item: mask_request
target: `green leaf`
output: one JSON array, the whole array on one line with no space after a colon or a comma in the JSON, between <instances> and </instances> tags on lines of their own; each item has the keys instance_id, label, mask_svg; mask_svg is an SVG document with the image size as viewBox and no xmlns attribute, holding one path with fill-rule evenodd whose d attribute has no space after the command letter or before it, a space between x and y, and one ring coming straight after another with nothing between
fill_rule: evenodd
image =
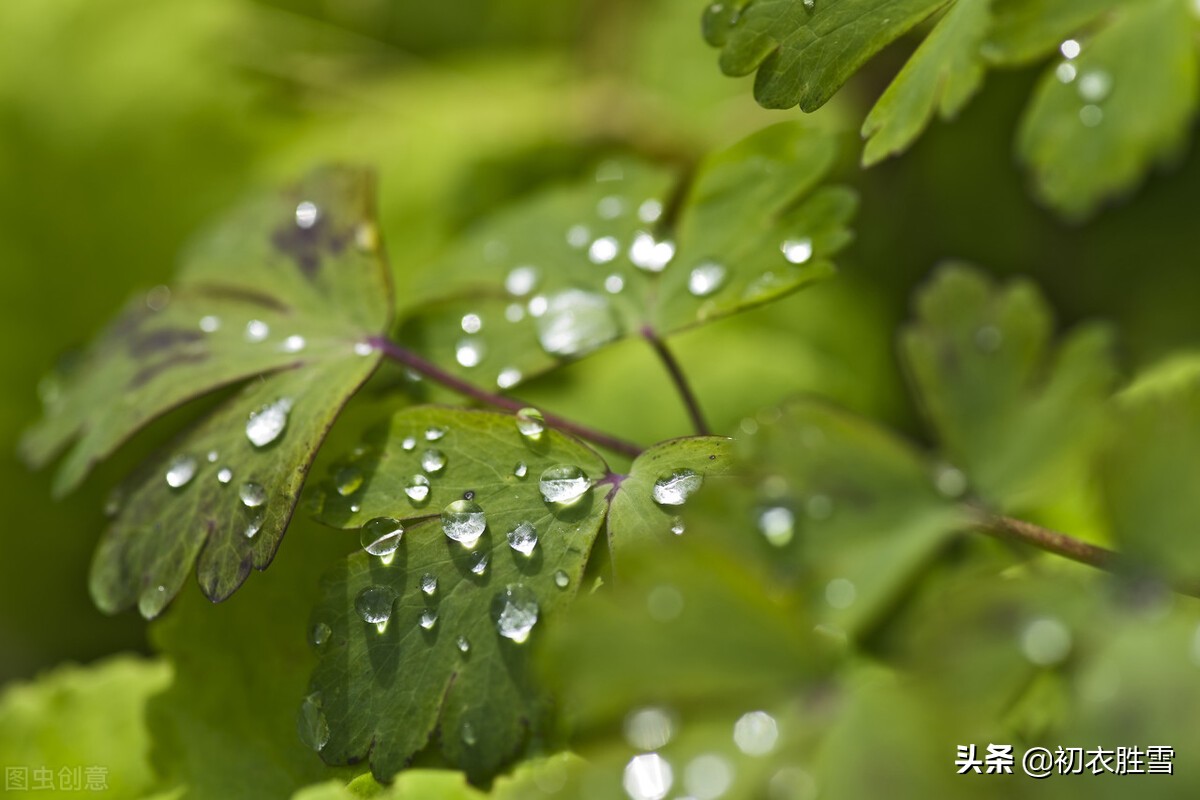
<instances>
[{"instance_id":1,"label":"green leaf","mask_svg":"<svg viewBox=\"0 0 1200 800\"><path fill-rule=\"evenodd\" d=\"M23 773L31 793L39 783L56 787L64 796L84 792L100 781L106 786L105 797L134 799L144 797L159 784L145 755L151 741L141 718L148 697L167 685L172 671L165 663L126 656L116 656L88 667L61 666L30 683L9 685L0 696L0 749L6 769ZM17 791L15 784L9 785L6 771L6 787Z\"/></svg>"},{"instance_id":2,"label":"green leaf","mask_svg":"<svg viewBox=\"0 0 1200 800\"><path fill-rule=\"evenodd\" d=\"M831 137L790 123L770 127L704 160L691 184L681 190L673 173L630 160L604 162L590 181L542 194L490 220L423 275L410 296L401 338L435 362L467 375L475 382L504 389L624 337L650 333L663 336L782 297L833 272L831 257L850 240L845 226L857 203L849 189L820 186L832 166L836 151Z\"/></svg>"},{"instance_id":3,"label":"green leaf","mask_svg":"<svg viewBox=\"0 0 1200 800\"><path fill-rule=\"evenodd\" d=\"M869 58L945 5L949 0L731 0L710 4L704 15L704 34L710 44L721 48L720 66L725 75L738 76L757 70L754 91L756 100L767 108L789 108L798 104L807 113L821 107Z\"/></svg>"},{"instance_id":4,"label":"green leaf","mask_svg":"<svg viewBox=\"0 0 1200 800\"><path fill-rule=\"evenodd\" d=\"M1114 8L1127 4L1128 0L1030 0L993 0L993 23L983 48L984 55L993 63L1008 65L1022 64L1040 58L1057 50L1063 41L1082 32L1099 18Z\"/></svg>"},{"instance_id":5,"label":"green leaf","mask_svg":"<svg viewBox=\"0 0 1200 800\"><path fill-rule=\"evenodd\" d=\"M1031 283L1019 279L999 288L977 270L962 266L948 266L942 269L916 299L917 319L901 333L902 355L917 396L935 430L946 458L966 475L975 494L1002 511L1027 510L1052 499L1067 486L1075 486L1104 426L1106 398L1116 376L1111 360L1112 335L1105 326L1085 325L1066 336L1058 347L1051 350L1052 318L1043 298Z\"/></svg>"},{"instance_id":6,"label":"green leaf","mask_svg":"<svg viewBox=\"0 0 1200 800\"><path fill-rule=\"evenodd\" d=\"M609 546L613 561L617 563L629 548L642 546L649 543L668 544L671 537L684 534L685 524L680 514L691 494L711 478L728 474L732 464L732 440L722 437L705 436L674 439L654 445L635 459L628 476L623 477L616 492L611 496L611 508L608 514Z\"/></svg>"},{"instance_id":7,"label":"green leaf","mask_svg":"<svg viewBox=\"0 0 1200 800\"><path fill-rule=\"evenodd\" d=\"M552 619L580 588L587 559L609 508L605 501L613 482L603 461L591 450L551 429L525 436L511 415L421 406L396 413L383 439L365 452L356 466L341 467L324 504L323 519L345 526L359 526L374 518L391 517L405 527L401 544L389 555L354 554L327 577L312 623L327 632L312 681L312 713L326 720L330 733L321 755L329 763L351 763L369 755L373 773L383 781L400 769L438 733L443 756L478 781L491 775L538 732L546 698L527 668L528 654L547 618ZM590 486L573 504L547 502L539 482L545 471L563 465L579 468ZM487 530L461 532L456 542L443 531L453 512L480 513ZM537 544L527 556L509 541L509 533L527 524L536 530ZM428 494L415 500L405 491L416 474L429 479ZM359 469L365 479L350 492L346 469ZM536 601L536 624L526 615ZM474 508L447 507L456 502L474 504Z\"/></svg>"},{"instance_id":8,"label":"green leaf","mask_svg":"<svg viewBox=\"0 0 1200 800\"><path fill-rule=\"evenodd\" d=\"M388 329L390 294L387 272L378 252L370 175L357 169L330 168L316 172L293 188L252 201L231 215L189 253L173 289L156 288L112 324L71 373L49 388L45 418L26 435L22 450L31 463L42 464L75 439L55 482L59 492L75 487L90 467L151 420L202 394L254 378L135 475L122 487L123 500L97 554L91 584L96 603L110 612L136 604L146 617L157 615L178 590L194 563L203 590L215 601L234 592L252 568L265 569L276 550L312 458L341 407L373 371L380 357L364 341ZM262 497L252 509L238 497L246 489Z\"/></svg>"},{"instance_id":9,"label":"green leaf","mask_svg":"<svg viewBox=\"0 0 1200 800\"><path fill-rule=\"evenodd\" d=\"M936 112L944 121L953 118L979 89L986 70L980 56L980 45L989 29L991 0L959 0L953 4L912 56L876 103L864 122L862 134L867 141L862 158L865 167L908 148L926 126Z\"/></svg>"},{"instance_id":10,"label":"green leaf","mask_svg":"<svg viewBox=\"0 0 1200 800\"><path fill-rule=\"evenodd\" d=\"M1197 67L1193 12L1190 4L1176 0L1151 0L1118 5L1108 23L1092 37L1083 40L1079 56L1046 71L1022 120L1018 143L1019 157L1033 169L1038 193L1049 204L1072 216L1089 214L1098 204L1134 186L1151 167L1176 155L1187 139L1196 108Z\"/></svg>"}]
</instances>

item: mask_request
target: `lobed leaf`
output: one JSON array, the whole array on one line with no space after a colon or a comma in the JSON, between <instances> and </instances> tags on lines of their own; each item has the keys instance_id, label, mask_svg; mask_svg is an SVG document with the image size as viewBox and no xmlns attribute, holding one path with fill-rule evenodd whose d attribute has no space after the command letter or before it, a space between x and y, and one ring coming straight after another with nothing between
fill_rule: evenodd
<instances>
[{"instance_id":1,"label":"lobed leaf","mask_svg":"<svg viewBox=\"0 0 1200 800\"><path fill-rule=\"evenodd\" d=\"M702 162L692 183L682 190L672 172L630 160L603 162L592 181L542 194L486 223L415 282L401 337L430 358L480 382L507 389L566 360L582 356L619 339L648 332L663 336L782 297L833 272L831 257L850 240L845 226L855 207L855 197L847 188L822 186L836 156L832 138L792 123L769 127Z\"/></svg>"},{"instance_id":2,"label":"lobed leaf","mask_svg":"<svg viewBox=\"0 0 1200 800\"><path fill-rule=\"evenodd\" d=\"M329 168L317 171L292 188L253 200L232 214L188 254L173 289L160 287L132 305L106 330L70 373L49 384L45 417L23 438L22 451L30 462L41 466L74 441L55 482L57 492L74 488L92 466L153 419L201 395L239 383L247 384L126 482L94 563L90 587L98 605L111 612L136 604L145 616L154 617L177 592L194 564L203 590L215 601L236 591L252 567L264 570L275 553L314 454L341 407L374 370L380 358L365 341L387 330L390 315L390 281L378 248L370 174L353 168Z\"/></svg>"}]
</instances>

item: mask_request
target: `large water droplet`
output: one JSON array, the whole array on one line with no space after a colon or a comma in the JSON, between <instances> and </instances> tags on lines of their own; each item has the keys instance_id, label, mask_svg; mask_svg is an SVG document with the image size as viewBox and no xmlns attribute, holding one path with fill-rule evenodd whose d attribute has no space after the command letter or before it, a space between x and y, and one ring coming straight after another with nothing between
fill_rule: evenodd
<instances>
[{"instance_id":1,"label":"large water droplet","mask_svg":"<svg viewBox=\"0 0 1200 800\"><path fill-rule=\"evenodd\" d=\"M497 631L502 636L518 644L525 643L538 619L539 607L535 593L523 584L509 584L502 593L497 595L494 606Z\"/></svg>"},{"instance_id":2,"label":"large water droplet","mask_svg":"<svg viewBox=\"0 0 1200 800\"><path fill-rule=\"evenodd\" d=\"M629 249L629 258L636 267L651 272L661 272L673 258L675 253L675 243L666 240L658 241L648 232L639 232L635 237Z\"/></svg>"},{"instance_id":3,"label":"large water droplet","mask_svg":"<svg viewBox=\"0 0 1200 800\"><path fill-rule=\"evenodd\" d=\"M290 412L293 406L292 398L283 397L272 403L264 405L257 410L250 413L245 428L246 438L256 447L263 447L275 441L286 428Z\"/></svg>"},{"instance_id":4,"label":"large water droplet","mask_svg":"<svg viewBox=\"0 0 1200 800\"><path fill-rule=\"evenodd\" d=\"M432 448L426 450L421 456L420 461L422 469L429 474L433 474L441 471L446 465L447 459L444 453L438 449Z\"/></svg>"},{"instance_id":5,"label":"large water droplet","mask_svg":"<svg viewBox=\"0 0 1200 800\"><path fill-rule=\"evenodd\" d=\"M633 757L626 765L623 776L623 787L632 800L663 800L669 792L673 783L673 772L669 763L657 753L648 753Z\"/></svg>"},{"instance_id":6,"label":"large water droplet","mask_svg":"<svg viewBox=\"0 0 1200 800\"><path fill-rule=\"evenodd\" d=\"M739 718L734 727L733 737L736 745L744 754L751 756L765 756L774 751L778 738L778 727L774 718L765 711L753 711L745 714Z\"/></svg>"},{"instance_id":7,"label":"large water droplet","mask_svg":"<svg viewBox=\"0 0 1200 800\"><path fill-rule=\"evenodd\" d=\"M433 629L436 625L438 617L436 610L426 608L422 611L417 622L421 628L428 631Z\"/></svg>"},{"instance_id":8,"label":"large water droplet","mask_svg":"<svg viewBox=\"0 0 1200 800\"><path fill-rule=\"evenodd\" d=\"M414 474L410 479L404 491L411 502L415 505L419 505L424 503L428 500L430 492L430 481L424 474Z\"/></svg>"},{"instance_id":9,"label":"large water droplet","mask_svg":"<svg viewBox=\"0 0 1200 800\"><path fill-rule=\"evenodd\" d=\"M364 477L361 471L356 467L351 465L340 468L335 475L335 483L338 494L345 497L354 494L363 485Z\"/></svg>"},{"instance_id":10,"label":"large water droplet","mask_svg":"<svg viewBox=\"0 0 1200 800\"><path fill-rule=\"evenodd\" d=\"M703 484L703 477L691 469L681 468L659 477L654 484L652 490L652 497L655 502L661 505L682 505Z\"/></svg>"},{"instance_id":11,"label":"large water droplet","mask_svg":"<svg viewBox=\"0 0 1200 800\"><path fill-rule=\"evenodd\" d=\"M538 539L536 527L532 522L522 521L515 525L507 534L507 539L511 548L525 556L531 556L538 543Z\"/></svg>"},{"instance_id":12,"label":"large water droplet","mask_svg":"<svg viewBox=\"0 0 1200 800\"><path fill-rule=\"evenodd\" d=\"M442 526L446 536L451 539L458 542L468 549L473 548L485 531L487 523L483 508L478 504L472 501L461 499L453 502L446 506L441 515Z\"/></svg>"},{"instance_id":13,"label":"large water droplet","mask_svg":"<svg viewBox=\"0 0 1200 800\"><path fill-rule=\"evenodd\" d=\"M545 313L538 318L537 325L539 342L545 351L553 355L570 356L589 351L616 338L620 332L617 321L608 300L603 296L577 289L567 289L549 298Z\"/></svg>"},{"instance_id":14,"label":"large water droplet","mask_svg":"<svg viewBox=\"0 0 1200 800\"><path fill-rule=\"evenodd\" d=\"M313 750L321 751L328 742L330 735L330 729L322 709L322 701L320 693L314 693L306 697L302 704L298 715L297 726L297 733L302 742Z\"/></svg>"},{"instance_id":15,"label":"large water droplet","mask_svg":"<svg viewBox=\"0 0 1200 800\"><path fill-rule=\"evenodd\" d=\"M429 597L431 597L437 593L438 585L438 580L436 576L430 573L425 573L420 580L420 586L422 593Z\"/></svg>"},{"instance_id":16,"label":"large water droplet","mask_svg":"<svg viewBox=\"0 0 1200 800\"><path fill-rule=\"evenodd\" d=\"M305 229L310 229L315 225L319 217L319 209L315 204L309 201L303 201L296 206L295 213L295 221L298 227Z\"/></svg>"},{"instance_id":17,"label":"large water droplet","mask_svg":"<svg viewBox=\"0 0 1200 800\"><path fill-rule=\"evenodd\" d=\"M539 441L545 429L544 417L541 412L535 408L528 407L519 410L516 415L516 426L521 435L528 440Z\"/></svg>"},{"instance_id":18,"label":"large water droplet","mask_svg":"<svg viewBox=\"0 0 1200 800\"><path fill-rule=\"evenodd\" d=\"M366 622L378 625L386 624L391 616L394 603L397 597L395 590L388 586L374 585L361 590L355 598L355 608L360 617Z\"/></svg>"},{"instance_id":19,"label":"large water droplet","mask_svg":"<svg viewBox=\"0 0 1200 800\"><path fill-rule=\"evenodd\" d=\"M169 464L165 476L168 486L172 488L181 488L187 485L193 478L197 469L197 460L190 456L176 456Z\"/></svg>"},{"instance_id":20,"label":"large water droplet","mask_svg":"<svg viewBox=\"0 0 1200 800\"><path fill-rule=\"evenodd\" d=\"M712 262L706 262L695 267L689 275L688 284L688 292L697 297L706 297L713 294L723 287L728 274L725 266Z\"/></svg>"},{"instance_id":21,"label":"large water droplet","mask_svg":"<svg viewBox=\"0 0 1200 800\"><path fill-rule=\"evenodd\" d=\"M525 265L516 267L509 272L505 279L505 288L511 294L518 297L522 297L530 293L536 288L540 276L538 270L532 266Z\"/></svg>"},{"instance_id":22,"label":"large water droplet","mask_svg":"<svg viewBox=\"0 0 1200 800\"><path fill-rule=\"evenodd\" d=\"M365 523L360 529L360 543L364 550L373 556L386 556L395 552L400 544L405 530L397 519L389 517L376 517Z\"/></svg>"},{"instance_id":23,"label":"large water droplet","mask_svg":"<svg viewBox=\"0 0 1200 800\"><path fill-rule=\"evenodd\" d=\"M543 497L547 502L559 505L571 505L581 499L591 488L591 483L584 471L576 465L559 464L549 467L543 471L539 483L539 488Z\"/></svg>"},{"instance_id":24,"label":"large water droplet","mask_svg":"<svg viewBox=\"0 0 1200 800\"><path fill-rule=\"evenodd\" d=\"M265 489L259 484L252 482L246 482L239 488L239 496L243 505L249 508L256 508L264 504L267 498Z\"/></svg>"}]
</instances>

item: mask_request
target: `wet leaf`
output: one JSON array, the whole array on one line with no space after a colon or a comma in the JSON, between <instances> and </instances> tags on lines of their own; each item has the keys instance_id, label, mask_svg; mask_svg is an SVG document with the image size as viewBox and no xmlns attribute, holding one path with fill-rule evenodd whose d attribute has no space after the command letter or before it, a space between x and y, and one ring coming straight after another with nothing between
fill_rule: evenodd
<instances>
[{"instance_id":1,"label":"wet leaf","mask_svg":"<svg viewBox=\"0 0 1200 800\"><path fill-rule=\"evenodd\" d=\"M22 450L29 462L42 465L73 441L55 482L60 493L75 487L92 466L153 419L194 398L226 386L250 381L126 482L114 507L115 519L100 545L92 573L92 593L103 610L114 611L136 604L147 618L158 614L179 589L194 564L205 594L218 601L237 589L252 568L264 569L274 555L312 458L341 407L373 371L380 357L363 342L388 328L390 295L387 273L377 247L370 175L354 168L330 168L316 172L292 188L251 201L220 224L189 253L173 288L159 287L136 301L107 329L70 372L47 382L45 418L23 439Z\"/></svg>"},{"instance_id":2,"label":"wet leaf","mask_svg":"<svg viewBox=\"0 0 1200 800\"><path fill-rule=\"evenodd\" d=\"M607 466L593 451L551 429L522 434L513 415L419 406L395 414L385 435L360 455L361 485L343 495L346 466L334 471L322 512L324 520L345 527L367 525L374 518L392 518L404 531L397 548L381 556L357 552L327 576L312 625L328 627L311 687L330 734L321 756L330 763L348 763L369 756L373 774L386 780L430 743L477 781L490 776L540 730L547 696L528 668L529 653L544 627L578 591L586 563L607 511ZM414 475L428 479L428 494L410 495Z\"/></svg>"},{"instance_id":3,"label":"wet leaf","mask_svg":"<svg viewBox=\"0 0 1200 800\"><path fill-rule=\"evenodd\" d=\"M1039 0L993 0L993 23L983 50L989 61L1007 65L1024 63L1050 54L1059 49L1063 42L1073 36L1083 33L1102 15L1122 4L1122 0L1060 0L1050 3Z\"/></svg>"}]
</instances>

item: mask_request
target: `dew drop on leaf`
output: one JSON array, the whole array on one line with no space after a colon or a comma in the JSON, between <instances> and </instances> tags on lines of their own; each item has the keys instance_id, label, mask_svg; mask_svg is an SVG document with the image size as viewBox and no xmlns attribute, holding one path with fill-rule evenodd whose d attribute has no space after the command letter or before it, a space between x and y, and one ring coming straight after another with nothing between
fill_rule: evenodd
<instances>
[{"instance_id":1,"label":"dew drop on leaf","mask_svg":"<svg viewBox=\"0 0 1200 800\"><path fill-rule=\"evenodd\" d=\"M220 319L213 315L204 315L199 321L200 330L206 333L213 333L220 329Z\"/></svg>"},{"instance_id":2,"label":"dew drop on leaf","mask_svg":"<svg viewBox=\"0 0 1200 800\"><path fill-rule=\"evenodd\" d=\"M436 441L441 439L447 434L447 429L440 426L428 426L424 433L424 438L428 441Z\"/></svg>"},{"instance_id":3,"label":"dew drop on leaf","mask_svg":"<svg viewBox=\"0 0 1200 800\"><path fill-rule=\"evenodd\" d=\"M197 467L196 459L190 456L177 456L169 463L165 476L165 480L169 487L178 489L187 485L194 477Z\"/></svg>"},{"instance_id":4,"label":"dew drop on leaf","mask_svg":"<svg viewBox=\"0 0 1200 800\"><path fill-rule=\"evenodd\" d=\"M570 582L570 578L566 572L562 570L557 570L554 575L554 581L556 586L561 589L564 589L568 587Z\"/></svg>"},{"instance_id":5,"label":"dew drop on leaf","mask_svg":"<svg viewBox=\"0 0 1200 800\"><path fill-rule=\"evenodd\" d=\"M438 587L438 581L437 577L430 573L425 573L420 580L420 586L422 593L428 597L431 597L436 594Z\"/></svg>"},{"instance_id":6,"label":"dew drop on leaf","mask_svg":"<svg viewBox=\"0 0 1200 800\"><path fill-rule=\"evenodd\" d=\"M791 239L784 241L781 245L781 251L788 262L797 265L805 263L810 259L813 253L812 239L806 238L799 239Z\"/></svg>"},{"instance_id":7,"label":"dew drop on leaf","mask_svg":"<svg viewBox=\"0 0 1200 800\"><path fill-rule=\"evenodd\" d=\"M603 219L614 219L622 215L625 209L625 202L621 197L610 195L602 198L598 201L596 211L597 215Z\"/></svg>"},{"instance_id":8,"label":"dew drop on leaf","mask_svg":"<svg viewBox=\"0 0 1200 800\"><path fill-rule=\"evenodd\" d=\"M758 515L757 526L769 543L777 547L782 547L790 543L794 534L794 514L789 508L782 506L773 506L761 510Z\"/></svg>"},{"instance_id":9,"label":"dew drop on leaf","mask_svg":"<svg viewBox=\"0 0 1200 800\"><path fill-rule=\"evenodd\" d=\"M483 534L486 528L486 518L483 508L475 502L461 499L453 502L446 506L441 515L443 531L447 537L461 544L468 549L473 548Z\"/></svg>"},{"instance_id":10,"label":"dew drop on leaf","mask_svg":"<svg viewBox=\"0 0 1200 800\"><path fill-rule=\"evenodd\" d=\"M391 617L393 605L397 597L396 591L387 586L376 585L365 588L359 592L355 599L355 608L360 617L366 622L376 624L385 624Z\"/></svg>"},{"instance_id":11,"label":"dew drop on leaf","mask_svg":"<svg viewBox=\"0 0 1200 800\"><path fill-rule=\"evenodd\" d=\"M269 334L270 330L268 324L260 320L252 320L247 323L244 334L244 337L247 342L256 343L264 341Z\"/></svg>"},{"instance_id":12,"label":"dew drop on leaf","mask_svg":"<svg viewBox=\"0 0 1200 800\"><path fill-rule=\"evenodd\" d=\"M779 734L776 720L765 711L752 711L741 716L735 724L733 734L734 743L740 751L747 755L759 757L768 755L775 750Z\"/></svg>"},{"instance_id":13,"label":"dew drop on leaf","mask_svg":"<svg viewBox=\"0 0 1200 800\"><path fill-rule=\"evenodd\" d=\"M239 488L239 496L243 505L249 508L256 508L262 505L266 502L266 491L261 485L253 482L246 482Z\"/></svg>"},{"instance_id":14,"label":"dew drop on leaf","mask_svg":"<svg viewBox=\"0 0 1200 800\"><path fill-rule=\"evenodd\" d=\"M604 283L605 290L611 294L619 294L624 288L625 283L624 278L620 273L613 273L606 277Z\"/></svg>"},{"instance_id":15,"label":"dew drop on leaf","mask_svg":"<svg viewBox=\"0 0 1200 800\"><path fill-rule=\"evenodd\" d=\"M387 556L395 552L400 545L404 532L403 526L397 519L390 517L376 517L365 523L360 530L360 543L364 550L374 556Z\"/></svg>"},{"instance_id":16,"label":"dew drop on leaf","mask_svg":"<svg viewBox=\"0 0 1200 800\"><path fill-rule=\"evenodd\" d=\"M505 288L512 296L522 297L533 291L537 286L539 278L539 271L534 267L526 265L516 267L509 272L505 279Z\"/></svg>"},{"instance_id":17,"label":"dew drop on leaf","mask_svg":"<svg viewBox=\"0 0 1200 800\"><path fill-rule=\"evenodd\" d=\"M477 313L467 313L460 319L460 327L466 333L474 334L479 332L483 326L482 319Z\"/></svg>"},{"instance_id":18,"label":"dew drop on leaf","mask_svg":"<svg viewBox=\"0 0 1200 800\"><path fill-rule=\"evenodd\" d=\"M588 259L594 264L603 264L608 263L615 259L619 250L619 244L615 237L610 236L606 236L597 239L592 242L588 249Z\"/></svg>"},{"instance_id":19,"label":"dew drop on leaf","mask_svg":"<svg viewBox=\"0 0 1200 800\"><path fill-rule=\"evenodd\" d=\"M661 216L663 211L663 205L659 200L652 198L646 200L639 206L637 214L640 221L648 224L656 222Z\"/></svg>"},{"instance_id":20,"label":"dew drop on leaf","mask_svg":"<svg viewBox=\"0 0 1200 800\"><path fill-rule=\"evenodd\" d=\"M566 236L567 243L572 247L577 249L581 249L588 245L591 238L591 232L587 226L580 224L576 224L567 229Z\"/></svg>"},{"instance_id":21,"label":"dew drop on leaf","mask_svg":"<svg viewBox=\"0 0 1200 800\"><path fill-rule=\"evenodd\" d=\"M406 495L414 505L418 505L422 504L428 500L430 492L430 481L424 474L413 474L404 490Z\"/></svg>"},{"instance_id":22,"label":"dew drop on leaf","mask_svg":"<svg viewBox=\"0 0 1200 800\"><path fill-rule=\"evenodd\" d=\"M715 293L724 286L727 275L727 269L718 263L707 262L694 267L689 275L688 284L688 291L695 297L707 297Z\"/></svg>"},{"instance_id":23,"label":"dew drop on leaf","mask_svg":"<svg viewBox=\"0 0 1200 800\"><path fill-rule=\"evenodd\" d=\"M462 724L460 733L463 741L467 746L474 746L477 741L477 736L473 727L469 721L464 721Z\"/></svg>"},{"instance_id":24,"label":"dew drop on leaf","mask_svg":"<svg viewBox=\"0 0 1200 800\"><path fill-rule=\"evenodd\" d=\"M318 648L324 645L328 640L332 632L330 626L323 622L319 622L312 626L310 633L310 642L313 646Z\"/></svg>"},{"instance_id":25,"label":"dew drop on leaf","mask_svg":"<svg viewBox=\"0 0 1200 800\"><path fill-rule=\"evenodd\" d=\"M486 348L482 340L476 337L465 337L458 342L455 349L455 359L462 367L471 368L477 366L481 363L486 352Z\"/></svg>"},{"instance_id":26,"label":"dew drop on leaf","mask_svg":"<svg viewBox=\"0 0 1200 800\"><path fill-rule=\"evenodd\" d=\"M456 645L460 652L464 654L469 653L471 646L467 637L461 635L456 638Z\"/></svg>"},{"instance_id":27,"label":"dew drop on leaf","mask_svg":"<svg viewBox=\"0 0 1200 800\"><path fill-rule=\"evenodd\" d=\"M684 769L683 782L684 790L697 800L714 800L724 795L732 784L736 772L728 759L718 754L707 753L698 756L690 761ZM805 0L806 7L814 0Z\"/></svg>"},{"instance_id":28,"label":"dew drop on leaf","mask_svg":"<svg viewBox=\"0 0 1200 800\"><path fill-rule=\"evenodd\" d=\"M675 535L681 535L685 532L686 528L685 524L682 518L678 516L672 517L670 528L670 532Z\"/></svg>"},{"instance_id":29,"label":"dew drop on leaf","mask_svg":"<svg viewBox=\"0 0 1200 800\"><path fill-rule=\"evenodd\" d=\"M519 410L516 415L516 426L521 436L530 441L539 441L545 430L544 418L541 412L535 408L528 407Z\"/></svg>"},{"instance_id":30,"label":"dew drop on leaf","mask_svg":"<svg viewBox=\"0 0 1200 800\"><path fill-rule=\"evenodd\" d=\"M539 343L548 354L561 356L571 356L592 350L616 338L620 333L617 321L608 300L604 296L574 288L562 291L548 299L545 312L538 317L537 326Z\"/></svg>"},{"instance_id":31,"label":"dew drop on leaf","mask_svg":"<svg viewBox=\"0 0 1200 800\"><path fill-rule=\"evenodd\" d=\"M517 463L514 467L513 472L514 476L521 479L525 478L528 472L528 468L526 463L522 461Z\"/></svg>"},{"instance_id":32,"label":"dew drop on leaf","mask_svg":"<svg viewBox=\"0 0 1200 800\"><path fill-rule=\"evenodd\" d=\"M1035 619L1023 628L1020 638L1021 651L1031 663L1038 666L1052 666L1061 662L1069 655L1072 645L1071 631L1058 619L1051 617Z\"/></svg>"},{"instance_id":33,"label":"dew drop on leaf","mask_svg":"<svg viewBox=\"0 0 1200 800\"><path fill-rule=\"evenodd\" d=\"M231 469L227 467L224 467L217 471L217 478L219 483L224 484L230 483L233 477L233 473Z\"/></svg>"},{"instance_id":34,"label":"dew drop on leaf","mask_svg":"<svg viewBox=\"0 0 1200 800\"><path fill-rule=\"evenodd\" d=\"M302 229L311 229L316 223L319 217L319 209L315 204L309 201L303 201L296 206L295 213L295 219L296 225Z\"/></svg>"},{"instance_id":35,"label":"dew drop on leaf","mask_svg":"<svg viewBox=\"0 0 1200 800\"><path fill-rule=\"evenodd\" d=\"M403 438L401 445L402 449L406 451L411 451L415 449L416 445L416 438L411 436Z\"/></svg>"},{"instance_id":36,"label":"dew drop on leaf","mask_svg":"<svg viewBox=\"0 0 1200 800\"><path fill-rule=\"evenodd\" d=\"M539 607L536 597L532 590L522 584L510 584L497 596L494 604L496 625L497 630L500 635L518 644L525 643L538 619Z\"/></svg>"},{"instance_id":37,"label":"dew drop on leaf","mask_svg":"<svg viewBox=\"0 0 1200 800\"><path fill-rule=\"evenodd\" d=\"M657 240L650 234L646 232L639 232L635 237L629 249L629 257L634 266L646 271L656 273L661 272L670 262L673 258L675 253L675 243L665 240Z\"/></svg>"},{"instance_id":38,"label":"dew drop on leaf","mask_svg":"<svg viewBox=\"0 0 1200 800\"><path fill-rule=\"evenodd\" d=\"M509 367L501 370L496 379L497 387L504 389L511 388L521 381L523 376L520 370L513 367Z\"/></svg>"},{"instance_id":39,"label":"dew drop on leaf","mask_svg":"<svg viewBox=\"0 0 1200 800\"><path fill-rule=\"evenodd\" d=\"M302 351L306 346L306 341L304 337L298 334L294 334L286 337L281 345L281 349L285 352L294 353Z\"/></svg>"},{"instance_id":40,"label":"dew drop on leaf","mask_svg":"<svg viewBox=\"0 0 1200 800\"><path fill-rule=\"evenodd\" d=\"M690 469L682 468L660 476L655 482L652 488L652 498L657 504L676 506L684 504L687 500L703 484L703 477L699 474Z\"/></svg>"},{"instance_id":41,"label":"dew drop on leaf","mask_svg":"<svg viewBox=\"0 0 1200 800\"><path fill-rule=\"evenodd\" d=\"M321 751L328 742L330 735L330 729L322 708L322 702L320 693L314 693L305 698L300 709L297 722L297 732L301 741L314 751Z\"/></svg>"},{"instance_id":42,"label":"dew drop on leaf","mask_svg":"<svg viewBox=\"0 0 1200 800\"><path fill-rule=\"evenodd\" d=\"M535 525L528 521L521 521L507 532L507 539L511 549L527 557L531 556L538 543L537 531Z\"/></svg>"},{"instance_id":43,"label":"dew drop on leaf","mask_svg":"<svg viewBox=\"0 0 1200 800\"><path fill-rule=\"evenodd\" d=\"M562 506L571 505L580 500L591 489L591 482L581 468L575 465L559 464L544 469L539 482L539 488L545 501Z\"/></svg>"},{"instance_id":44,"label":"dew drop on leaf","mask_svg":"<svg viewBox=\"0 0 1200 800\"><path fill-rule=\"evenodd\" d=\"M286 427L293 402L291 398L284 397L251 412L245 427L246 438L256 447L263 447L277 440Z\"/></svg>"},{"instance_id":45,"label":"dew drop on leaf","mask_svg":"<svg viewBox=\"0 0 1200 800\"><path fill-rule=\"evenodd\" d=\"M436 625L438 617L435 610L426 608L421 613L418 620L419 626L425 630L432 630Z\"/></svg>"},{"instance_id":46,"label":"dew drop on leaf","mask_svg":"<svg viewBox=\"0 0 1200 800\"><path fill-rule=\"evenodd\" d=\"M422 469L427 473L432 474L439 472L446 466L447 460L445 455L441 450L434 448L425 450L422 454L420 461Z\"/></svg>"},{"instance_id":47,"label":"dew drop on leaf","mask_svg":"<svg viewBox=\"0 0 1200 800\"><path fill-rule=\"evenodd\" d=\"M485 575L489 564L489 554L486 552L479 552L474 555L472 564L470 569L473 574L479 576Z\"/></svg>"},{"instance_id":48,"label":"dew drop on leaf","mask_svg":"<svg viewBox=\"0 0 1200 800\"><path fill-rule=\"evenodd\" d=\"M674 778L671 766L664 758L656 753L646 753L632 758L626 765L623 776L623 787L632 800L663 800L670 791Z\"/></svg>"},{"instance_id":49,"label":"dew drop on leaf","mask_svg":"<svg viewBox=\"0 0 1200 800\"><path fill-rule=\"evenodd\" d=\"M626 741L632 748L642 751L658 750L666 745L672 740L674 733L674 722L670 711L660 707L647 707L632 711L625 717L622 729Z\"/></svg>"},{"instance_id":50,"label":"dew drop on leaf","mask_svg":"<svg viewBox=\"0 0 1200 800\"><path fill-rule=\"evenodd\" d=\"M261 508L252 509L244 531L245 538L251 539L259 533L265 519L265 510Z\"/></svg>"},{"instance_id":51,"label":"dew drop on leaf","mask_svg":"<svg viewBox=\"0 0 1200 800\"><path fill-rule=\"evenodd\" d=\"M364 477L360 469L354 466L346 466L339 469L335 475L335 483L338 494L345 497L354 494L363 485Z\"/></svg>"}]
</instances>

